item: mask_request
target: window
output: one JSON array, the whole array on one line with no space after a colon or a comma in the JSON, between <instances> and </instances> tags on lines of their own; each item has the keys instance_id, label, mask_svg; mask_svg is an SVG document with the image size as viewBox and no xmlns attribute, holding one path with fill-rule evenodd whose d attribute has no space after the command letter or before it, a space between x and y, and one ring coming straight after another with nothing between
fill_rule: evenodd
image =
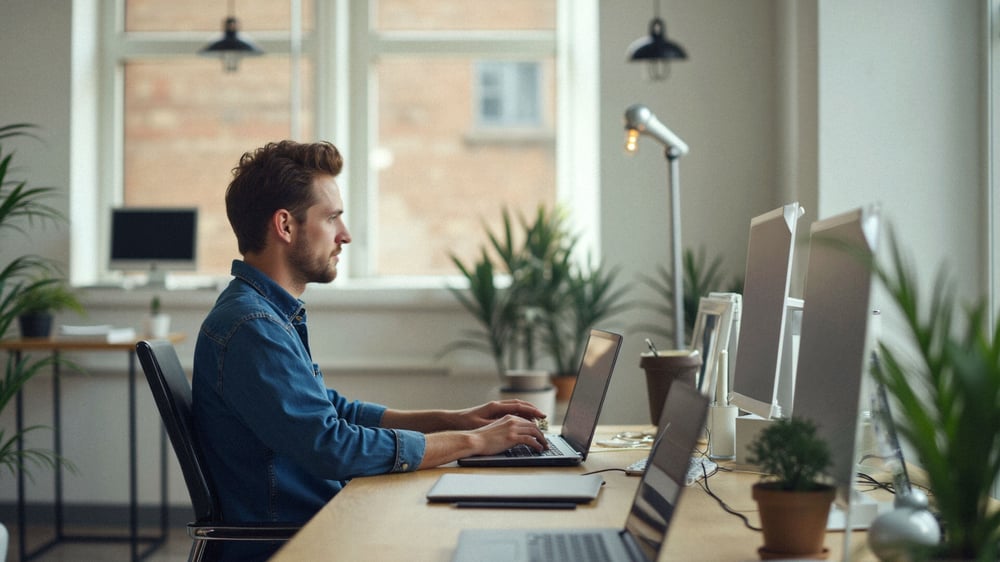
<instances>
[{"instance_id":1,"label":"window","mask_svg":"<svg viewBox=\"0 0 1000 562\"><path fill-rule=\"evenodd\" d=\"M593 37L597 3L562 0L513 0L499 4L485 0L328 0L242 0L234 6L241 30L266 52L265 56L244 59L236 73L224 73L218 60L196 56L197 49L220 34L226 5L210 6L198 0L122 0L100 3L101 19L121 31L101 31L100 122L105 129L100 135L112 149L98 151L97 212L101 222L87 234L98 248L107 247L107 219L113 206L197 206L200 212L199 275L225 276L238 252L224 212L224 192L240 155L267 142L285 138L330 140L344 153L347 166L339 179L348 209L346 217L354 238L342 265L342 279L437 277L456 273L449 255L471 256L484 240L483 225L497 226L502 206L530 213L538 204L553 205L564 199L583 202L571 211L578 222L594 224L596 174L564 163L583 149L579 140L562 145L567 119L588 96L562 97L572 77L567 71L573 28L590 25L580 36ZM106 276L106 250L91 266L99 277ZM596 151L584 160L597 162ZM596 104L596 77L591 100Z\"/></svg>"},{"instance_id":2,"label":"window","mask_svg":"<svg viewBox=\"0 0 1000 562\"><path fill-rule=\"evenodd\" d=\"M540 63L534 62L489 62L477 63L478 104L478 125L486 127L538 127L542 126L541 115L541 92Z\"/></svg>"}]
</instances>

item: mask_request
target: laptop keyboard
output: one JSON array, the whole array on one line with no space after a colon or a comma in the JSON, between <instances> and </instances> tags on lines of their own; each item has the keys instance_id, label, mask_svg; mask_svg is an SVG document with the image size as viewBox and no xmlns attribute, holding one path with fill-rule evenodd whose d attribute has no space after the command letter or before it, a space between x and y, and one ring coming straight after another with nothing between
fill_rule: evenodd
<instances>
[{"instance_id":1,"label":"laptop keyboard","mask_svg":"<svg viewBox=\"0 0 1000 562\"><path fill-rule=\"evenodd\" d=\"M524 457L547 456L556 456L560 454L560 452L552 447L548 447L542 451L538 451L521 443L505 451L505 455L509 457Z\"/></svg>"},{"instance_id":2,"label":"laptop keyboard","mask_svg":"<svg viewBox=\"0 0 1000 562\"><path fill-rule=\"evenodd\" d=\"M610 559L609 554L601 534L597 533L549 534L545 533L538 533L528 535L528 546L529 560L536 561L597 562L602 562Z\"/></svg>"}]
</instances>

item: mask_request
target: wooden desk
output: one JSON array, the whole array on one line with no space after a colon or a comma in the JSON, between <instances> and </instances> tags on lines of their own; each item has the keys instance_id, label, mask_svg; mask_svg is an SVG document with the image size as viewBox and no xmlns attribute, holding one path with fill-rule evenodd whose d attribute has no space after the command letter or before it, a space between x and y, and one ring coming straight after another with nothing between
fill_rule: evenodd
<instances>
[{"instance_id":1,"label":"wooden desk","mask_svg":"<svg viewBox=\"0 0 1000 562\"><path fill-rule=\"evenodd\" d=\"M412 473L395 474L355 479L320 511L307 525L272 558L272 562L298 562L304 560L393 560L448 561L452 557L460 530L468 528L567 527L604 527L623 528L639 479L617 471L601 473L606 482L597 501L574 510L460 509L447 504L428 504L425 494L442 473L460 471L517 473L550 472L554 469L574 474L623 467L648 454L648 449L613 449L595 445L583 466L567 468L514 468L500 469L445 467ZM763 544L760 533L746 528L740 519L724 511L698 484L685 489L669 531L666 545L660 560L675 561L709 560L714 561L758 560L757 548ZM733 508L745 513L756 527L759 523L750 489L759 477L755 474L720 472L708 479L708 486ZM851 533L851 560L874 560L864 547L864 533ZM830 550L829 560L841 560L844 533L828 533L826 545ZM601 426L594 442L606 439L623 430L652 430L651 427Z\"/></svg>"},{"instance_id":2,"label":"wooden desk","mask_svg":"<svg viewBox=\"0 0 1000 562\"><path fill-rule=\"evenodd\" d=\"M140 536L138 528L138 477L136 413L136 362L135 347L140 338L126 342L114 343L77 339L52 337L48 338L27 338L0 341L0 349L13 354L18 361L23 353L50 353L57 359L53 364L53 450L57 456L62 457L61 422L60 363L58 359L62 352L125 352L128 358L129 465L129 534L124 536L90 536L70 535L64 532L62 464L56 466L54 478L55 496L54 537L31 552L26 549L26 527L25 476L22 470L18 474L18 514L19 560L25 561L36 557L62 541L126 541L130 543L132 560L142 559L164 543L168 532L167 477L167 452L165 435L161 430L160 441L160 525L159 534L150 537ZM23 416L23 392L18 392L16 400L16 428L19 433L24 429ZM184 340L186 336L180 333L172 333L166 338L175 344ZM139 552L139 542L151 543L145 551ZM18 453L23 449L23 440L18 439Z\"/></svg>"}]
</instances>

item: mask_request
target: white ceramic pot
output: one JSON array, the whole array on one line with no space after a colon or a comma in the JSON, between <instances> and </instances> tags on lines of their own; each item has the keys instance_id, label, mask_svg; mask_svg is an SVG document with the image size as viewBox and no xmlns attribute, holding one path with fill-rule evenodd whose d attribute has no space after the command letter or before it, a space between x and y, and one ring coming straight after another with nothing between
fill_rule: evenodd
<instances>
[{"instance_id":1,"label":"white ceramic pot","mask_svg":"<svg viewBox=\"0 0 1000 562\"><path fill-rule=\"evenodd\" d=\"M545 412L550 423L554 423L556 412L556 388L550 384L549 386L539 389L516 389L499 387L494 391L497 399L503 400L510 399L518 399L523 400L532 404L542 411Z\"/></svg>"},{"instance_id":2,"label":"white ceramic pot","mask_svg":"<svg viewBox=\"0 0 1000 562\"><path fill-rule=\"evenodd\" d=\"M0 560L7 560L7 555L9 543L9 533L6 527L0 522Z\"/></svg>"},{"instance_id":3,"label":"white ceramic pot","mask_svg":"<svg viewBox=\"0 0 1000 562\"><path fill-rule=\"evenodd\" d=\"M162 314L151 315L146 318L146 335L154 339L160 339L165 338L169 335L171 319L169 315L160 313Z\"/></svg>"}]
</instances>

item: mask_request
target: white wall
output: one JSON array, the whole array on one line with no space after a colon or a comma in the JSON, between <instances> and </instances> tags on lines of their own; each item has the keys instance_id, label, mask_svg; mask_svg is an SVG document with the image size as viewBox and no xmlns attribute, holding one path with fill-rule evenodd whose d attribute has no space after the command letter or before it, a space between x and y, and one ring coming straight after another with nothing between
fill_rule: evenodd
<instances>
[{"instance_id":1,"label":"white wall","mask_svg":"<svg viewBox=\"0 0 1000 562\"><path fill-rule=\"evenodd\" d=\"M958 267L976 269L979 225L967 219L979 205L974 185L976 162L976 52L968 27L975 14L963 1L923 0L912 10L910 1L888 0L879 3L776 0L667 0L661 5L669 36L686 47L691 59L676 66L667 82L645 82L638 67L624 63L626 45L645 32L651 14L649 2L606 0L600 2L601 128L601 247L608 261L622 265L627 280L668 260L669 237L666 163L661 148L644 138L637 156L624 156L622 115L627 105L643 101L692 148L680 162L684 245L721 253L731 274L742 274L749 218L796 197L808 207L804 222L877 199L892 203L906 235L929 257L954 256ZM338 282L332 290L307 292L313 349L330 382L346 393L400 407L463 406L483 399L494 381L468 372L488 369L485 357L460 355L437 361L435 353L472 323L445 291L427 290L409 296L389 290L373 295ZM36 183L71 186L69 136L71 16L64 0L7 0L0 26L0 82L0 123L31 121L42 125L49 145L44 152L26 143L19 156ZM79 357L95 373L63 384L69 432L66 453L82 470L68 481L70 502L125 502L124 356ZM606 423L645 423L648 419L644 382L637 363L643 336L627 330L646 316L639 311L608 326L626 332L626 344L602 419ZM89 295L90 321L139 325L150 295L141 291L117 295L98 290ZM189 366L196 326L213 301L213 291L165 294L165 305L189 339L177 349ZM155 471L156 418L151 402L141 392L142 474ZM65 229L32 232L31 249L66 261L69 245ZM47 381L33 381L29 400L32 419L48 424ZM910 49L908 34L920 32L944 52L943 56ZM178 471L172 470L171 499L180 506L188 501ZM27 247L2 236L0 259ZM141 480L143 502L155 499L155 483L146 475ZM0 502L13 498L13 481L0 477ZM42 479L31 499L52 497ZM398 374L407 365L419 369L415 374ZM0 423L12 427L9 411ZM951 192L934 191L944 186L958 186Z\"/></svg>"},{"instance_id":2,"label":"white wall","mask_svg":"<svg viewBox=\"0 0 1000 562\"><path fill-rule=\"evenodd\" d=\"M819 210L822 216L830 216L867 203L880 202L886 224L895 229L922 276L929 281L940 267L945 267L956 282L961 298L985 297L987 272L986 245L986 154L982 149L986 119L981 99L983 84L980 77L984 52L981 19L984 10L980 2L952 2L937 0L871 2L838 0L820 2L818 11L819 33Z\"/></svg>"}]
</instances>

